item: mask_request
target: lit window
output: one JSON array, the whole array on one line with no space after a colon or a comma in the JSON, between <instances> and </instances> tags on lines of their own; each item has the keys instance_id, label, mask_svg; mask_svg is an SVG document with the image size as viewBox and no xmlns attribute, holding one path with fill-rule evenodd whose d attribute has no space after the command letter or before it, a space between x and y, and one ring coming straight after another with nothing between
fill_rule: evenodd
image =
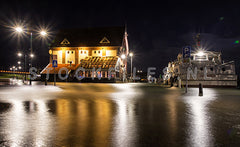
<instances>
[{"instance_id":1,"label":"lit window","mask_svg":"<svg viewBox=\"0 0 240 147\"><path fill-rule=\"evenodd\" d=\"M84 54L86 54L86 51L84 51Z\"/></svg>"},{"instance_id":2,"label":"lit window","mask_svg":"<svg viewBox=\"0 0 240 147\"><path fill-rule=\"evenodd\" d=\"M81 54L83 54L83 51L81 51Z\"/></svg>"}]
</instances>

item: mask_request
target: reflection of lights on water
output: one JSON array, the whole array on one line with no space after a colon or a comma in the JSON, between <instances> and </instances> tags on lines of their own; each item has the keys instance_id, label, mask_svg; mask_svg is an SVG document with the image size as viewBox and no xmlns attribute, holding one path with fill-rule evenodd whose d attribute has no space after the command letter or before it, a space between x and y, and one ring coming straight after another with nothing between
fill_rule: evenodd
<instances>
[{"instance_id":1,"label":"reflection of lights on water","mask_svg":"<svg viewBox=\"0 0 240 147\"><path fill-rule=\"evenodd\" d=\"M128 102L131 101L135 101L134 99L138 98L142 93L136 88L137 84L113 84L113 86L118 92L113 93L111 94L112 100L116 102L117 106L117 114L115 118L113 134L115 143L114 144L114 145L119 146L134 146L134 141L137 137L136 119L134 114L135 106L135 102Z\"/></svg>"},{"instance_id":2,"label":"reflection of lights on water","mask_svg":"<svg viewBox=\"0 0 240 147\"><path fill-rule=\"evenodd\" d=\"M176 109L177 105L176 100L174 98L178 96L171 94L168 95L166 95L166 98L169 111L169 120L171 135L173 135L173 137L176 133L177 125L176 123L178 115L177 114L177 107Z\"/></svg>"},{"instance_id":3,"label":"reflection of lights on water","mask_svg":"<svg viewBox=\"0 0 240 147\"><path fill-rule=\"evenodd\" d=\"M130 84L112 84L113 87L117 89L115 90L119 91L114 93L114 98L119 98L117 97L124 98L126 97L122 97L122 94L126 94L125 95L127 94L127 97L132 98L136 98L136 97L132 95L134 95L138 96L141 95L141 91L137 89L137 86L141 85L136 83L130 83L132 84L128 83ZM131 96L128 95L130 94Z\"/></svg>"},{"instance_id":4,"label":"reflection of lights on water","mask_svg":"<svg viewBox=\"0 0 240 147\"><path fill-rule=\"evenodd\" d=\"M36 99L36 100L33 101L37 104L38 111L39 113L43 113L48 111L48 109L46 105L46 102L45 101Z\"/></svg>"},{"instance_id":5,"label":"reflection of lights on water","mask_svg":"<svg viewBox=\"0 0 240 147\"><path fill-rule=\"evenodd\" d=\"M37 110L37 115L36 119L32 120L33 121L29 123L32 124L36 124L34 125L38 127L33 128L35 129L33 133L34 133L34 139L36 147L47 146L47 141L49 137L50 136L54 136L52 135L54 131L51 130L54 128L52 122L51 117L48 112L48 108L46 102L47 101L40 100L36 99L38 100L34 100L34 103L36 103L38 109Z\"/></svg>"},{"instance_id":6,"label":"reflection of lights on water","mask_svg":"<svg viewBox=\"0 0 240 147\"><path fill-rule=\"evenodd\" d=\"M210 133L211 126L208 114L207 105L212 101L216 99L216 95L214 90L213 89L205 88L203 91L203 96L199 97L198 94L198 88L190 88L188 94L184 95L184 101L189 107L190 115L189 113L190 126L188 134L189 132L189 139L190 137L189 144L192 146L212 146L213 144L213 139L211 134Z\"/></svg>"},{"instance_id":7,"label":"reflection of lights on water","mask_svg":"<svg viewBox=\"0 0 240 147\"><path fill-rule=\"evenodd\" d=\"M17 100L10 97L8 98L10 99L2 100L2 101L10 103L12 106L9 112L8 112L4 115L8 115L8 117L1 122L3 128L5 128L5 140L9 140L10 146L17 147L22 146L26 146L26 139L28 139L28 143L33 144L31 143L36 144L33 146L47 146L47 141L52 139L48 136L53 136L54 131L51 129L54 129L54 122L53 124L51 118L49 115L47 110L48 110L47 106L45 101L37 99L33 101ZM29 111L27 110L24 108L29 106ZM37 110L36 112L35 106L37 106Z\"/></svg>"},{"instance_id":8,"label":"reflection of lights on water","mask_svg":"<svg viewBox=\"0 0 240 147\"><path fill-rule=\"evenodd\" d=\"M8 114L10 119L4 120L4 125L7 126L9 132L6 134L7 140L11 140L15 142L11 142L11 146L16 147L20 146L20 144L22 141L24 137L25 131L27 130L23 129L28 125L26 125L26 121L24 121L25 119L24 106L22 102L23 101L14 100L10 100L10 102L13 106L11 110Z\"/></svg>"}]
</instances>

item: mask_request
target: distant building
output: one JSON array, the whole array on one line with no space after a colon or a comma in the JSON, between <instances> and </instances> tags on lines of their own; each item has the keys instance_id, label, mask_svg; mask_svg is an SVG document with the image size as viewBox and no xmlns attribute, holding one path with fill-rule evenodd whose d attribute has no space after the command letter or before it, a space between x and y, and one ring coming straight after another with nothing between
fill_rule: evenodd
<instances>
[{"instance_id":1,"label":"distant building","mask_svg":"<svg viewBox=\"0 0 240 147\"><path fill-rule=\"evenodd\" d=\"M179 84L179 80L181 80L181 83L184 87L186 84L187 74L187 70L190 66L192 73L189 80L187 81L189 86L198 86L200 82L204 86L212 86L210 87L219 86L227 86L236 87L237 85L237 76L235 70L235 65L234 61L227 62L223 62L220 52L206 51L198 51L191 53L191 58L189 59L183 59L182 54L178 54L177 59L174 61L169 62L167 71L164 76L165 78L165 83L172 84ZM196 75L194 74L197 73L195 79L194 79L192 75ZM194 71L196 67L197 71Z\"/></svg>"},{"instance_id":2,"label":"distant building","mask_svg":"<svg viewBox=\"0 0 240 147\"><path fill-rule=\"evenodd\" d=\"M86 70L83 72L79 72L79 76L85 75L85 80L92 78L92 74L96 79L96 73L92 73L92 69L95 68L96 70L101 67L101 71L98 72L102 79L108 79L108 72L109 68L114 68L114 74L109 76L114 80L119 80L123 78L123 71L126 70L127 63L126 59L121 59L120 55L124 54L127 58L128 52L128 46L127 33L125 27L103 27L101 28L92 28L70 29L64 29L59 31L49 49L50 57L50 62L46 67L41 73L43 80L46 76L46 72L52 67L52 59L57 60L58 66L55 72L58 73L60 68L64 67L68 69L69 76L68 80L76 80L74 77L76 71L80 66ZM53 70L50 70L50 75L53 75ZM63 70L62 74L66 74Z\"/></svg>"}]
</instances>

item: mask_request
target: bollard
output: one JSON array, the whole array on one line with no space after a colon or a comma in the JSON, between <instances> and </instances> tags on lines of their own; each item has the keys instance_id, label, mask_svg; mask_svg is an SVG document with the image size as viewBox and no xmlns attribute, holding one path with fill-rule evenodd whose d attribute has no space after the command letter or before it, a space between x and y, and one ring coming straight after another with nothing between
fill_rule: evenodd
<instances>
[{"instance_id":1,"label":"bollard","mask_svg":"<svg viewBox=\"0 0 240 147\"><path fill-rule=\"evenodd\" d=\"M203 96L203 87L201 83L199 83L199 96Z\"/></svg>"},{"instance_id":2,"label":"bollard","mask_svg":"<svg viewBox=\"0 0 240 147\"><path fill-rule=\"evenodd\" d=\"M45 86L47 86L47 77L45 80Z\"/></svg>"}]
</instances>

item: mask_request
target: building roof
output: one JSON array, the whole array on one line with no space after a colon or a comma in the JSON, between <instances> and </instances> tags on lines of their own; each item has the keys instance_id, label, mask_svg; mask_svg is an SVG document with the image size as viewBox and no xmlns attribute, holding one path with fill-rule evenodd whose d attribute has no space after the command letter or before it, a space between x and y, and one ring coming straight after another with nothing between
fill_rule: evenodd
<instances>
[{"instance_id":1,"label":"building roof","mask_svg":"<svg viewBox=\"0 0 240 147\"><path fill-rule=\"evenodd\" d=\"M93 67L98 68L102 67L100 68L103 69L109 69L110 67L114 67L114 69L116 65L118 60L118 56L113 56L115 57L87 57L84 59L82 59L80 64L79 67L82 67L86 69L92 69Z\"/></svg>"},{"instance_id":2,"label":"building roof","mask_svg":"<svg viewBox=\"0 0 240 147\"><path fill-rule=\"evenodd\" d=\"M115 68L116 65L119 58L118 56L110 57L95 57L89 56L91 57L87 57L84 59L82 59L80 64L74 64L70 66L69 64L58 64L58 67L55 68L55 73L58 73L60 69L64 67L68 69L68 71L75 70L80 67L84 68L85 69L91 69L95 67L97 69L101 67L101 69L106 70L112 67ZM47 69L49 70L49 74L54 74L54 70L53 69L52 64L48 64L41 72L41 74L47 74ZM65 70L64 70L60 73L65 74L66 74Z\"/></svg>"},{"instance_id":3,"label":"building roof","mask_svg":"<svg viewBox=\"0 0 240 147\"><path fill-rule=\"evenodd\" d=\"M67 29L62 29L57 33L55 38L51 45L51 47L80 47L99 46L121 46L122 44L125 28L123 27L101 27L97 28L87 28Z\"/></svg>"}]
</instances>

